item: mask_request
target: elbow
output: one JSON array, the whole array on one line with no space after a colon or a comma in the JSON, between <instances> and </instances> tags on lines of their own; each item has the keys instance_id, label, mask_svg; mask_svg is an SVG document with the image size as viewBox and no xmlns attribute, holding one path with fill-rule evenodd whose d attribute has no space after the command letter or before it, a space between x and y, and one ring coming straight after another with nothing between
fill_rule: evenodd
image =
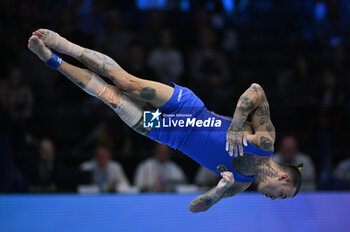
<instances>
[{"instance_id":1,"label":"elbow","mask_svg":"<svg viewBox=\"0 0 350 232\"><path fill-rule=\"evenodd\" d=\"M257 83L253 83L251 86L252 88L256 88L259 92L263 91L263 88L261 87L262 86Z\"/></svg>"},{"instance_id":2,"label":"elbow","mask_svg":"<svg viewBox=\"0 0 350 232\"><path fill-rule=\"evenodd\" d=\"M189 207L189 209L192 213L196 213L203 212L206 210L202 210L197 208Z\"/></svg>"},{"instance_id":3,"label":"elbow","mask_svg":"<svg viewBox=\"0 0 350 232\"><path fill-rule=\"evenodd\" d=\"M207 209L206 207L202 207L199 205L192 205L192 203L189 207L189 210L193 213L197 213L206 211Z\"/></svg>"},{"instance_id":4,"label":"elbow","mask_svg":"<svg viewBox=\"0 0 350 232\"><path fill-rule=\"evenodd\" d=\"M265 93L262 87L260 87L262 86L256 83L253 83L250 88L254 90L258 95L259 96L261 97L259 98L264 98L265 94Z\"/></svg>"}]
</instances>

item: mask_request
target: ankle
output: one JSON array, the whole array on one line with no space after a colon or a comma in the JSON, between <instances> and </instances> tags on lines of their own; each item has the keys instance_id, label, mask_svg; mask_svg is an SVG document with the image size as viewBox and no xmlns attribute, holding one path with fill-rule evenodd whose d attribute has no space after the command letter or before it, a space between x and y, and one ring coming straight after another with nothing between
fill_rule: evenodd
<instances>
[{"instance_id":1,"label":"ankle","mask_svg":"<svg viewBox=\"0 0 350 232\"><path fill-rule=\"evenodd\" d=\"M47 51L44 51L40 58L43 62L47 62L51 57L52 53L48 48Z\"/></svg>"}]
</instances>

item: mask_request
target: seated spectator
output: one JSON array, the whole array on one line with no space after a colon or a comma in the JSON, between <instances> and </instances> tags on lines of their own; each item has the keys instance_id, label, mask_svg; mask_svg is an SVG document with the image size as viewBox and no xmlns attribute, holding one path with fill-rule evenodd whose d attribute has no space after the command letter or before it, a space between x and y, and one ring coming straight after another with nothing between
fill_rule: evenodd
<instances>
[{"instance_id":1,"label":"seated spectator","mask_svg":"<svg viewBox=\"0 0 350 232\"><path fill-rule=\"evenodd\" d=\"M315 169L314 164L309 156L305 154L298 151L298 145L295 137L290 135L283 138L281 142L280 147L278 152L274 154L273 159L275 162L279 163L295 165L299 163L303 163L303 167L301 171L302 179L301 190L316 190Z\"/></svg>"},{"instance_id":2,"label":"seated spectator","mask_svg":"<svg viewBox=\"0 0 350 232\"><path fill-rule=\"evenodd\" d=\"M92 160L84 162L80 165L80 170L84 171L88 171L92 172L92 180L91 184L97 185L100 188L101 192L114 192L120 190L124 190L129 188L129 182L126 177L123 170L121 165L117 162L111 160L111 151L107 148L103 146L98 146L95 151L95 156Z\"/></svg>"},{"instance_id":3,"label":"seated spectator","mask_svg":"<svg viewBox=\"0 0 350 232\"><path fill-rule=\"evenodd\" d=\"M126 59L126 70L132 74L132 75L140 77L144 77L148 79L156 79L155 75L151 69L147 66L146 61L146 53L144 48L141 43L138 42L138 41L134 41L129 44Z\"/></svg>"},{"instance_id":4,"label":"seated spectator","mask_svg":"<svg viewBox=\"0 0 350 232\"><path fill-rule=\"evenodd\" d=\"M126 58L128 57L128 47L131 41L135 39L135 35L130 31L129 31L127 27L123 27L123 22L121 18L121 12L115 8L111 8L107 13L107 17L106 28L105 32L98 35L95 42L95 46L99 48L99 52L100 51L107 54L114 59L119 61L117 62L123 66L127 62Z\"/></svg>"},{"instance_id":5,"label":"seated spectator","mask_svg":"<svg viewBox=\"0 0 350 232\"><path fill-rule=\"evenodd\" d=\"M170 157L170 148L165 145L157 144L154 150L154 157L148 159L142 162L137 168L134 180L135 185L142 191L173 191L176 184L185 183L185 176L181 168L169 159Z\"/></svg>"},{"instance_id":6,"label":"seated spectator","mask_svg":"<svg viewBox=\"0 0 350 232\"><path fill-rule=\"evenodd\" d=\"M337 188L346 189L350 190L350 158L349 158L340 162L336 168L334 172L334 176L336 180Z\"/></svg>"},{"instance_id":7,"label":"seated spectator","mask_svg":"<svg viewBox=\"0 0 350 232\"><path fill-rule=\"evenodd\" d=\"M21 172L14 164L13 159L12 152L10 146L10 139L8 136L0 134L0 161L1 159L0 166L0 193L12 193L27 192L27 186L25 182Z\"/></svg>"},{"instance_id":8,"label":"seated spectator","mask_svg":"<svg viewBox=\"0 0 350 232\"><path fill-rule=\"evenodd\" d=\"M195 176L194 183L204 190L207 190L217 185L217 184L220 179L220 177L208 169L202 166L200 166L197 171Z\"/></svg>"},{"instance_id":9,"label":"seated spectator","mask_svg":"<svg viewBox=\"0 0 350 232\"><path fill-rule=\"evenodd\" d=\"M163 83L178 82L180 77L184 70L183 63L183 59L180 52L172 46L173 41L172 39L173 37L172 32L168 29L166 29L161 32L159 46L152 51L149 56L148 63L149 67L155 72L157 76L157 80Z\"/></svg>"},{"instance_id":10,"label":"seated spectator","mask_svg":"<svg viewBox=\"0 0 350 232\"><path fill-rule=\"evenodd\" d=\"M230 77L229 68L226 57L223 51L215 46L217 37L216 32L207 28L203 28L198 31L197 38L198 47L193 50L190 54L188 58L189 62L189 68L190 74L192 79L191 82L198 83L202 83L204 77L208 71L218 73L222 76L224 82L229 81Z\"/></svg>"},{"instance_id":11,"label":"seated spectator","mask_svg":"<svg viewBox=\"0 0 350 232\"><path fill-rule=\"evenodd\" d=\"M9 91L8 93L9 109L11 117L14 121L21 120L26 120L31 118L33 109L33 96L31 88L23 83L21 70L14 68L11 72L9 79L10 85Z\"/></svg>"},{"instance_id":12,"label":"seated spectator","mask_svg":"<svg viewBox=\"0 0 350 232\"><path fill-rule=\"evenodd\" d=\"M49 138L45 138L40 141L39 150L39 157L38 161L34 163L29 165L26 169L26 175L29 186L29 191L31 192L44 193L55 192L59 191L63 181L63 167L55 158L55 149L54 144Z\"/></svg>"}]
</instances>

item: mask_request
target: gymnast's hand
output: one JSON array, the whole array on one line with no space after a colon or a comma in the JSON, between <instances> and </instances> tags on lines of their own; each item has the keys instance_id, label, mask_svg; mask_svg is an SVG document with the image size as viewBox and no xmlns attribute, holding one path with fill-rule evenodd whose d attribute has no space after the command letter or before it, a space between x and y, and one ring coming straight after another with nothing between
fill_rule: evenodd
<instances>
[{"instance_id":1,"label":"gymnast's hand","mask_svg":"<svg viewBox=\"0 0 350 232\"><path fill-rule=\"evenodd\" d=\"M227 189L231 187L234 183L235 182L234 178L233 173L228 171L223 171L225 172L221 172L222 179L219 182L217 186L220 189Z\"/></svg>"},{"instance_id":2,"label":"gymnast's hand","mask_svg":"<svg viewBox=\"0 0 350 232\"><path fill-rule=\"evenodd\" d=\"M228 130L226 136L226 151L228 151L230 156L232 157L234 151L234 156L237 157L239 151L240 156L243 156L243 151L242 140L245 146L247 146L247 142L246 135L244 132L243 127L235 126L232 123ZM238 146L238 150L237 148Z\"/></svg>"}]
</instances>

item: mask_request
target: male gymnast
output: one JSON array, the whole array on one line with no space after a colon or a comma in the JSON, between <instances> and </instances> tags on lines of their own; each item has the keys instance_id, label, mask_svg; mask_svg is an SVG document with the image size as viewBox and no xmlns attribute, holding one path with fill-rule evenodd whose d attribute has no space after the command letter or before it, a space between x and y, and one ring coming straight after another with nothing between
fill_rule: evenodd
<instances>
[{"instance_id":1,"label":"male gymnast","mask_svg":"<svg viewBox=\"0 0 350 232\"><path fill-rule=\"evenodd\" d=\"M190 211L195 212L205 211L222 199L233 196L246 190L254 181L259 192L272 199L278 198L283 199L294 197L299 191L301 183L300 167L291 166L278 164L272 161L275 137L275 130L270 118L269 106L264 92L260 85L254 83L242 94L238 101L232 118L221 116L209 111L201 100L190 90L173 83L168 85L135 77L124 70L111 58L96 51L84 48L69 41L52 31L45 29L40 29L32 33L28 43L28 48L40 58L49 67L57 70L90 95L96 97L112 108L127 125L139 133L151 139L181 151L201 165L222 176L217 186L192 201L189 207ZM150 106L156 110L152 119L164 119L168 115L171 124L151 128L144 125L144 110ZM64 61L49 49L72 57L83 63L89 69L83 69L72 65ZM115 85L107 84L100 76L108 77ZM249 115L252 122L246 122ZM187 117L187 121L180 121Z\"/></svg>"}]
</instances>

